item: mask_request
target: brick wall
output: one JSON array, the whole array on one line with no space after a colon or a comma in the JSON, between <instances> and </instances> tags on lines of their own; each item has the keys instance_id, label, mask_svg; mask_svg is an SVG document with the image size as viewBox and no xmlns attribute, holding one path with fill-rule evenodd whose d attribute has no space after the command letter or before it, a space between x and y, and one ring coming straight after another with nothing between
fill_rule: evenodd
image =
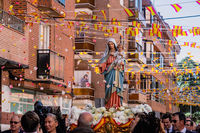
<instances>
[{"instance_id":1,"label":"brick wall","mask_svg":"<svg viewBox=\"0 0 200 133\"><path fill-rule=\"evenodd\" d=\"M6 59L14 61L20 63L24 64L28 64L27 58L28 56L27 52L26 52L28 48L26 41L23 39L25 38L24 34L22 34L10 28L5 27L2 25L0 25L2 28L2 30L0 32L0 41L1 39L0 51L1 57L5 58Z\"/></svg>"}]
</instances>

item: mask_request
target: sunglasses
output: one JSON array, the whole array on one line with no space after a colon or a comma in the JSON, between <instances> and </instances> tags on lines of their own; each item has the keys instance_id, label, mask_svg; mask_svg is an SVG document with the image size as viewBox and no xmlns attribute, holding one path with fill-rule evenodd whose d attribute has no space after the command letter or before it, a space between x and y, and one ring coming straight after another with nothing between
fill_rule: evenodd
<instances>
[{"instance_id":1,"label":"sunglasses","mask_svg":"<svg viewBox=\"0 0 200 133\"><path fill-rule=\"evenodd\" d=\"M14 121L10 121L10 124L18 124L20 122Z\"/></svg>"}]
</instances>

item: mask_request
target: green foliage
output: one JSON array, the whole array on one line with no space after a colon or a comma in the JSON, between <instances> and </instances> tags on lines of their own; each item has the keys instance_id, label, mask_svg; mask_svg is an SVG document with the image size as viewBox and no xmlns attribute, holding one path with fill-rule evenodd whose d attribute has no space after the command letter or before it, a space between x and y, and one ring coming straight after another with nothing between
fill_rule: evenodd
<instances>
[{"instance_id":1,"label":"green foliage","mask_svg":"<svg viewBox=\"0 0 200 133\"><path fill-rule=\"evenodd\" d=\"M194 62L194 60L193 60L189 57L187 57L183 59L182 58L181 62L178 63L178 66L180 70L181 68L183 73L177 77L177 84L179 88L193 87L194 86L200 85L200 77L199 79L200 74L198 73L196 73L196 67L200 65L199 64ZM193 72L189 73L191 72L186 72L183 70L189 70Z\"/></svg>"}]
</instances>

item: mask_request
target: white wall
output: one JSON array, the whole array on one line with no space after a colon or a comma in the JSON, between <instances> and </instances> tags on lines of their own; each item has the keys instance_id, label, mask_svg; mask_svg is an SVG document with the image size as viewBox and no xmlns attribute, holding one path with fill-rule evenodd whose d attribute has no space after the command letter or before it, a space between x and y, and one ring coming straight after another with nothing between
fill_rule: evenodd
<instances>
[{"instance_id":1,"label":"white wall","mask_svg":"<svg viewBox=\"0 0 200 133\"><path fill-rule=\"evenodd\" d=\"M8 86L4 85L2 85L2 93L3 91L2 100L2 112L10 112L10 98L11 90Z\"/></svg>"}]
</instances>

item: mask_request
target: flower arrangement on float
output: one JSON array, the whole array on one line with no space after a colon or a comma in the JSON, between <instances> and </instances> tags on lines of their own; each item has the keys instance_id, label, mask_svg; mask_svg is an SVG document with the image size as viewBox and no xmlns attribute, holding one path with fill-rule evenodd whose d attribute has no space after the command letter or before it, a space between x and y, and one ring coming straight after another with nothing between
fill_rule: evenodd
<instances>
[{"instance_id":1,"label":"flower arrangement on float","mask_svg":"<svg viewBox=\"0 0 200 133\"><path fill-rule=\"evenodd\" d=\"M79 116L82 112L90 112L93 116L93 128L95 131L102 127L104 125L109 122L110 123L116 127L128 127L131 123L134 118L135 114L138 113L144 112L148 114L150 112L152 112L152 108L147 104L141 104L131 108L127 106L122 106L116 109L117 108L113 108L107 109L104 107L96 108L93 106L89 104L87 105L86 105L84 109L80 109L75 106L72 107L71 113L71 117L70 121L71 125L77 125L77 121Z\"/></svg>"}]
</instances>

